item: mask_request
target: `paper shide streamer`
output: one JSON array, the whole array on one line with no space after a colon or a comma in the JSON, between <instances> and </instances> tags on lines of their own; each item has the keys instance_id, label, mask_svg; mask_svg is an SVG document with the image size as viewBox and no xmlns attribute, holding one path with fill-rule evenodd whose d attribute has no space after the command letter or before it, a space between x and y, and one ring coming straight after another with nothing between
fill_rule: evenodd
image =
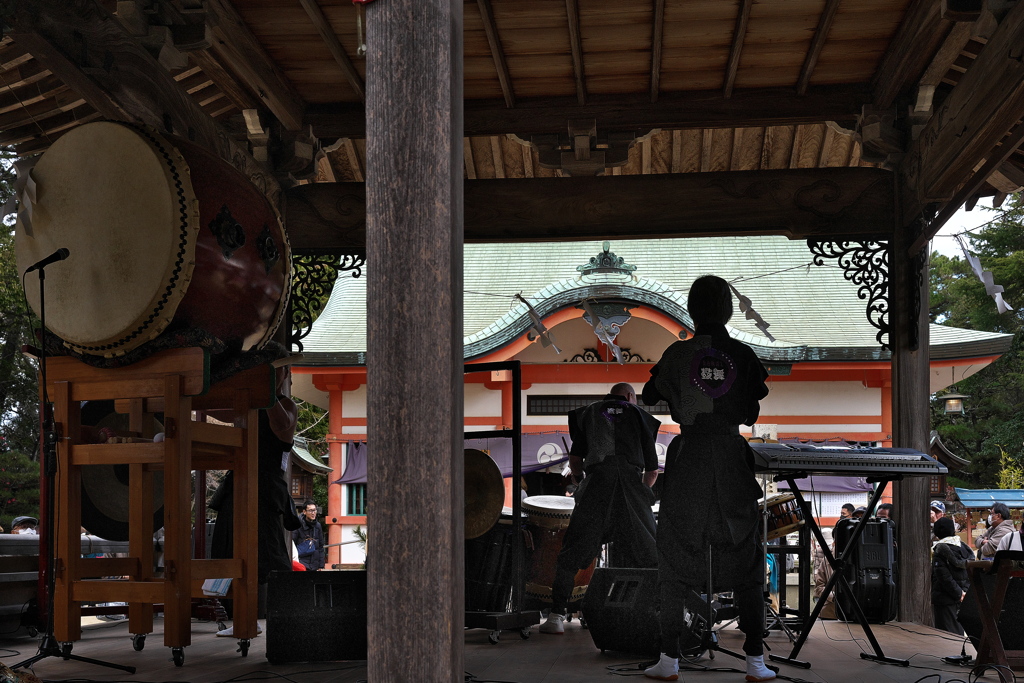
<instances>
[{"instance_id":1,"label":"paper shide streamer","mask_svg":"<svg viewBox=\"0 0 1024 683\"><path fill-rule=\"evenodd\" d=\"M1003 286L995 284L992 272L983 269L979 258L970 252L965 242L961 236L957 235L955 238L964 254L966 260L979 280L985 287L986 294L992 297L996 304L998 312L1001 314L1014 309L1004 300L1002 295L1004 291Z\"/></svg>"},{"instance_id":2,"label":"paper shide streamer","mask_svg":"<svg viewBox=\"0 0 1024 683\"><path fill-rule=\"evenodd\" d=\"M527 301L518 293L513 296L527 307L532 323L529 329L528 335L531 340L539 338L543 347L551 346L557 354L561 354L561 350L557 347L553 336L543 323L539 315L529 302Z\"/></svg>"},{"instance_id":3,"label":"paper shide streamer","mask_svg":"<svg viewBox=\"0 0 1024 683\"><path fill-rule=\"evenodd\" d=\"M738 299L740 311L744 313L747 320L753 320L756 328L758 328L766 338L773 342L777 340L767 331L770 326L754 308L750 299L740 293L732 283L729 283L729 287Z\"/></svg>"}]
</instances>

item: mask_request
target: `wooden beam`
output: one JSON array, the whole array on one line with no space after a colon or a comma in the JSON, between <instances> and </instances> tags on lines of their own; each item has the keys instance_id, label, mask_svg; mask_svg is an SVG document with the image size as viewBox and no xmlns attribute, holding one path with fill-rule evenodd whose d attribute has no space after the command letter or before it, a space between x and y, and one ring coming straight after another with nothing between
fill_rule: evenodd
<instances>
[{"instance_id":1,"label":"wooden beam","mask_svg":"<svg viewBox=\"0 0 1024 683\"><path fill-rule=\"evenodd\" d=\"M1024 3L1018 3L1006 16L988 43L925 127L911 152L919 163L920 177L907 179L914 186L921 201L945 200L953 196L958 188L993 151L1007 133L1016 126L1024 109ZM903 167L913 167L904 161Z\"/></svg>"},{"instance_id":2,"label":"wooden beam","mask_svg":"<svg viewBox=\"0 0 1024 683\"><path fill-rule=\"evenodd\" d=\"M656 103L659 97L664 28L665 0L654 0L654 7L652 29L650 96L652 103Z\"/></svg>"},{"instance_id":3,"label":"wooden beam","mask_svg":"<svg viewBox=\"0 0 1024 683\"><path fill-rule=\"evenodd\" d=\"M491 0L477 0L489 46L503 94L506 106L510 108L515 107L515 95L507 64L495 21Z\"/></svg>"},{"instance_id":4,"label":"wooden beam","mask_svg":"<svg viewBox=\"0 0 1024 683\"><path fill-rule=\"evenodd\" d=\"M463 141L463 150L466 178L473 180L477 178L474 158L471 143L469 138L465 137Z\"/></svg>"},{"instance_id":5,"label":"wooden beam","mask_svg":"<svg viewBox=\"0 0 1024 683\"><path fill-rule=\"evenodd\" d=\"M352 138L346 138L342 140L342 145L349 160L351 170L356 181L362 182L364 178L363 166L357 149Z\"/></svg>"},{"instance_id":6,"label":"wooden beam","mask_svg":"<svg viewBox=\"0 0 1024 683\"><path fill-rule=\"evenodd\" d=\"M252 109L257 109L260 104L251 93L238 83L235 77L228 73L208 51L198 50L190 53L190 57L217 86L234 105L241 110Z\"/></svg>"},{"instance_id":7,"label":"wooden beam","mask_svg":"<svg viewBox=\"0 0 1024 683\"><path fill-rule=\"evenodd\" d=\"M261 100L287 130L297 131L302 129L304 103L275 61L271 59L229 0L205 0L207 17L215 42L209 49L220 62L232 70Z\"/></svg>"},{"instance_id":8,"label":"wooden beam","mask_svg":"<svg viewBox=\"0 0 1024 683\"><path fill-rule=\"evenodd\" d=\"M821 15L798 79L796 90L799 95L804 95L807 91L815 67L822 50L827 40L841 0L827 0L826 4Z\"/></svg>"},{"instance_id":9,"label":"wooden beam","mask_svg":"<svg viewBox=\"0 0 1024 683\"><path fill-rule=\"evenodd\" d=\"M505 178L505 172L503 152L499 136L490 136L490 144L492 155L492 160L495 176L495 178Z\"/></svg>"},{"instance_id":10,"label":"wooden beam","mask_svg":"<svg viewBox=\"0 0 1024 683\"><path fill-rule=\"evenodd\" d=\"M741 0L736 19L728 62L727 61L725 80L723 87L723 97L727 99L732 96L736 76L744 42L753 0Z\"/></svg>"},{"instance_id":11,"label":"wooden beam","mask_svg":"<svg viewBox=\"0 0 1024 683\"><path fill-rule=\"evenodd\" d=\"M367 5L367 168L367 263L367 344L372 349L367 366L367 436L376 450L367 485L375 498L368 510L368 524L374 528L375 552L386 558L367 578L368 680L455 683L464 677L464 551L462 213L463 0L388 0ZM401 262L401 277L388 276L389 268ZM422 487L424 472L431 472L429 491ZM423 629L424 614L437 626ZM396 601L396 591L410 598Z\"/></svg>"},{"instance_id":12,"label":"wooden beam","mask_svg":"<svg viewBox=\"0 0 1024 683\"><path fill-rule=\"evenodd\" d=\"M682 164L682 132L678 130L672 130L672 142L671 173L677 173L681 172Z\"/></svg>"},{"instance_id":13,"label":"wooden beam","mask_svg":"<svg viewBox=\"0 0 1024 683\"><path fill-rule=\"evenodd\" d=\"M880 65L874 80L874 104L881 109L891 108L899 95L906 93L917 84L920 77L946 38L953 24L941 16L941 0L915 0L907 12Z\"/></svg>"},{"instance_id":14,"label":"wooden beam","mask_svg":"<svg viewBox=\"0 0 1024 683\"><path fill-rule=\"evenodd\" d=\"M626 237L741 235L776 234L794 238L887 238L894 222L893 174L879 169L838 167L821 169L614 176L579 177L465 181L465 240L471 242L560 240L564 241ZM360 183L307 184L287 190L286 224L293 249L299 252L362 249L366 238L366 195Z\"/></svg>"},{"instance_id":15,"label":"wooden beam","mask_svg":"<svg viewBox=\"0 0 1024 683\"><path fill-rule=\"evenodd\" d=\"M231 135L203 111L199 105L137 41L129 36L116 18L92 0L36 0L29 8L27 3L18 4L12 23L14 40L33 55L46 68L62 80L107 119L138 122L191 140L227 161L261 187L275 205L280 188L264 166L255 161L246 151L233 142Z\"/></svg>"},{"instance_id":16,"label":"wooden beam","mask_svg":"<svg viewBox=\"0 0 1024 683\"><path fill-rule=\"evenodd\" d=\"M529 178L533 178L535 174L534 171L534 163L532 149L531 145L522 145L522 149L524 169L524 177Z\"/></svg>"},{"instance_id":17,"label":"wooden beam","mask_svg":"<svg viewBox=\"0 0 1024 683\"><path fill-rule=\"evenodd\" d=\"M577 95L578 104L583 105L587 103L587 97L579 18L578 0L565 0L569 32L570 44Z\"/></svg>"},{"instance_id":18,"label":"wooden beam","mask_svg":"<svg viewBox=\"0 0 1024 683\"><path fill-rule=\"evenodd\" d=\"M464 107L466 136L502 135L513 132L525 138L538 134L564 133L568 119L595 119L600 131L634 131L644 134L653 128L674 129L729 128L740 126L788 125L834 120L852 128L864 104L871 103L871 91L863 84L848 85L811 87L803 97L794 97L790 88L736 90L730 99L723 98L720 90L660 94L657 103L651 103L647 94L639 96L590 97L587 105L581 106L572 98L517 99L515 109L507 109L504 100L469 100ZM319 138L366 137L365 110L361 103L332 103L307 106L305 121Z\"/></svg>"},{"instance_id":19,"label":"wooden beam","mask_svg":"<svg viewBox=\"0 0 1024 683\"><path fill-rule=\"evenodd\" d=\"M940 210L929 223L928 227L913 243L910 248L909 255L913 256L927 244L953 215L982 188L992 173L996 172L1014 153L1024 142L1024 123L1021 123L1003 140L998 148L992 152L988 159Z\"/></svg>"},{"instance_id":20,"label":"wooden beam","mask_svg":"<svg viewBox=\"0 0 1024 683\"><path fill-rule=\"evenodd\" d=\"M348 81L361 100L365 100L365 86L362 78L345 51L336 33L316 0L298 0L301 4Z\"/></svg>"}]
</instances>

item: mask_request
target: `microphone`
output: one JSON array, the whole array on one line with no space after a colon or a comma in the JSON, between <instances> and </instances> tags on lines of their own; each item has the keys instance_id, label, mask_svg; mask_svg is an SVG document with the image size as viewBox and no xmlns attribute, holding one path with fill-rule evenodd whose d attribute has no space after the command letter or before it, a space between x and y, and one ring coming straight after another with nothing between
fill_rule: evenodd
<instances>
[{"instance_id":1,"label":"microphone","mask_svg":"<svg viewBox=\"0 0 1024 683\"><path fill-rule=\"evenodd\" d=\"M25 272L25 274L44 268L51 264L68 258L70 251L66 248L58 248L55 252L30 266Z\"/></svg>"}]
</instances>

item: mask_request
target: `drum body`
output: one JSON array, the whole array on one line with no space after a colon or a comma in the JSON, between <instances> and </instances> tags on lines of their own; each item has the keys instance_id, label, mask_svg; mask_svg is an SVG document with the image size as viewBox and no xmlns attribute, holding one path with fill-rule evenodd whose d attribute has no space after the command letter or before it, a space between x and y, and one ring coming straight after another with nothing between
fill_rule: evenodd
<instances>
[{"instance_id":1,"label":"drum body","mask_svg":"<svg viewBox=\"0 0 1024 683\"><path fill-rule=\"evenodd\" d=\"M514 526L511 512L503 512L498 521L490 530L480 536L465 541L465 610L470 611L499 612L509 611L511 605L512 591L516 574L516 544L523 545L523 524Z\"/></svg>"},{"instance_id":2,"label":"drum body","mask_svg":"<svg viewBox=\"0 0 1024 683\"><path fill-rule=\"evenodd\" d=\"M190 142L164 137L147 128L112 122L96 122L77 127L58 140L40 159L31 173L37 188L31 225L17 224L16 255L21 270L63 246L71 252L66 262L49 267L46 276L46 326L70 348L82 354L117 357L143 345L169 328L200 329L222 340L232 352L258 348L268 341L283 317L290 285L290 250L278 213L262 193L230 165ZM25 283L29 304L39 314L38 279L28 276Z\"/></svg>"},{"instance_id":3,"label":"drum body","mask_svg":"<svg viewBox=\"0 0 1024 683\"><path fill-rule=\"evenodd\" d=\"M557 560L575 503L574 498L558 496L534 496L522 500L522 506L528 517L528 528L532 537L534 546L527 565L525 597L532 602L550 605L557 564ZM596 565L596 559L589 567L577 572L569 602L573 604L581 600L585 594Z\"/></svg>"},{"instance_id":4,"label":"drum body","mask_svg":"<svg viewBox=\"0 0 1024 683\"><path fill-rule=\"evenodd\" d=\"M802 511L797 502L794 494L778 494L768 498L765 502L765 506L767 513L767 540L773 540L798 530L805 522Z\"/></svg>"}]
</instances>

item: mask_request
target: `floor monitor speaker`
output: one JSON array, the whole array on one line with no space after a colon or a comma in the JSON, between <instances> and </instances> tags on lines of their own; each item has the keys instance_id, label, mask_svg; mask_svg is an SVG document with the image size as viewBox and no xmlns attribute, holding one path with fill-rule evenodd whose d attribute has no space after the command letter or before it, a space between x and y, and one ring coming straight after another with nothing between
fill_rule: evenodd
<instances>
[{"instance_id":1,"label":"floor monitor speaker","mask_svg":"<svg viewBox=\"0 0 1024 683\"><path fill-rule=\"evenodd\" d=\"M327 571L313 572L275 571L269 575L267 600L266 657L272 663L318 661L363 660L367 659L367 614L366 571Z\"/></svg>"}]
</instances>

